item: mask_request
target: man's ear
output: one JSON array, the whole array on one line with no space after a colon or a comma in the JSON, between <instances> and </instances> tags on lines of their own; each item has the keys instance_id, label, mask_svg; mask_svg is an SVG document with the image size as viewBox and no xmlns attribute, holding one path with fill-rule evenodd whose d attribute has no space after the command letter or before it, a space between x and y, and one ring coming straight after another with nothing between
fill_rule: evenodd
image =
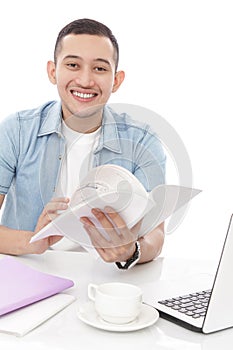
<instances>
[{"instance_id":1,"label":"man's ear","mask_svg":"<svg viewBox=\"0 0 233 350\"><path fill-rule=\"evenodd\" d=\"M56 72L55 63L52 61L48 61L47 64L47 71L48 77L51 83L55 85L56 83Z\"/></svg>"},{"instance_id":2,"label":"man's ear","mask_svg":"<svg viewBox=\"0 0 233 350\"><path fill-rule=\"evenodd\" d=\"M112 87L112 92L116 92L124 80L125 76L125 72L123 71L118 71L115 75L113 89Z\"/></svg>"}]
</instances>

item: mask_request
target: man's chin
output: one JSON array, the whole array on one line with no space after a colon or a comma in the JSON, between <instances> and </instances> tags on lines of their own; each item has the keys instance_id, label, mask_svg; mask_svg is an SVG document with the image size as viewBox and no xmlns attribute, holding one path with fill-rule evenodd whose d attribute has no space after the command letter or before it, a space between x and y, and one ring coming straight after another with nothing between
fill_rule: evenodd
<instances>
[{"instance_id":1,"label":"man's chin","mask_svg":"<svg viewBox=\"0 0 233 350\"><path fill-rule=\"evenodd\" d=\"M103 106L104 105L96 105L98 106L93 106L86 108L80 108L73 112L73 116L84 119L85 118L89 118L94 117L98 115L99 116L100 111L102 114Z\"/></svg>"},{"instance_id":2,"label":"man's chin","mask_svg":"<svg viewBox=\"0 0 233 350\"><path fill-rule=\"evenodd\" d=\"M95 106L76 110L76 111L73 110L69 117L65 119L66 125L72 129L79 132L83 133L87 133L91 132L101 125L102 119L103 109L103 105L97 105L99 106Z\"/></svg>"}]
</instances>

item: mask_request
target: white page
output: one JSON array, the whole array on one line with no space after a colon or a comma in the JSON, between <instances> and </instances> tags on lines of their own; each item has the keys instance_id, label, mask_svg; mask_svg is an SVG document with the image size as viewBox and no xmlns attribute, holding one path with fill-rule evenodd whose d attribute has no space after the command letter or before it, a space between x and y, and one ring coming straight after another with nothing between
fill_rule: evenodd
<instances>
[{"instance_id":1,"label":"white page","mask_svg":"<svg viewBox=\"0 0 233 350\"><path fill-rule=\"evenodd\" d=\"M91 208L98 208L104 211L105 206L110 206L120 214L129 228L132 228L139 220L143 218L139 236L143 236L166 219L192 199L200 190L184 187L172 185L160 185L155 188L148 194L143 186L137 178L125 168L111 164L107 164L92 169L83 181L80 187L72 196L69 208L31 238L32 242L51 235L59 235L64 236L80 245L88 251L92 252L96 255L95 250L80 220L81 216L87 216L94 223L98 230L106 239L110 239L106 232L92 213Z\"/></svg>"},{"instance_id":2,"label":"white page","mask_svg":"<svg viewBox=\"0 0 233 350\"><path fill-rule=\"evenodd\" d=\"M139 232L139 236L142 236L151 231L160 224L187 204L198 194L202 191L201 190L185 187L173 185L161 185L153 189L150 193L149 200L148 211L145 215Z\"/></svg>"},{"instance_id":3,"label":"white page","mask_svg":"<svg viewBox=\"0 0 233 350\"><path fill-rule=\"evenodd\" d=\"M75 297L67 294L61 293L45 299L4 315L0 317L0 332L14 335L18 336L22 336L26 334L30 331L46 321L47 320L76 300Z\"/></svg>"}]
</instances>

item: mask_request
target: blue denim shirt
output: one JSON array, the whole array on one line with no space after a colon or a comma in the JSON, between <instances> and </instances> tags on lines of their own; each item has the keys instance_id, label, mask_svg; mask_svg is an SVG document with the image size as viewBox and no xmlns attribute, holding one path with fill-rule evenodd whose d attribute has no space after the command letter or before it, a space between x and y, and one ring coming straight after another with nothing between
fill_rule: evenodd
<instances>
[{"instance_id":1,"label":"blue denim shirt","mask_svg":"<svg viewBox=\"0 0 233 350\"><path fill-rule=\"evenodd\" d=\"M23 111L13 114L0 123L0 193L6 195L4 212L3 212L1 224L15 229L28 230L34 230L39 216L45 205L54 195L62 159L65 153L65 140L61 132L61 102L51 101L36 109ZM105 106L104 111L100 139L97 147L94 152L93 167L109 163L116 164L124 167L134 174L144 186L148 192L154 187L165 182L165 155L159 139L149 126L133 120L126 114L117 115L109 106Z\"/></svg>"}]
</instances>

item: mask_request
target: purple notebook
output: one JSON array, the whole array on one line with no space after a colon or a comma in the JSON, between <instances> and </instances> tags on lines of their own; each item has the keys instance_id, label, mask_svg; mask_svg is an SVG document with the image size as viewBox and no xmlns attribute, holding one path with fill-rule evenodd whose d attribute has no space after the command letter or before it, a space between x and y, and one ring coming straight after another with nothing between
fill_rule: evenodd
<instances>
[{"instance_id":1,"label":"purple notebook","mask_svg":"<svg viewBox=\"0 0 233 350\"><path fill-rule=\"evenodd\" d=\"M22 263L12 257L6 256L0 260L0 316L7 313L51 296L56 294L74 285L73 281L68 279L45 273L41 272Z\"/></svg>"}]
</instances>

